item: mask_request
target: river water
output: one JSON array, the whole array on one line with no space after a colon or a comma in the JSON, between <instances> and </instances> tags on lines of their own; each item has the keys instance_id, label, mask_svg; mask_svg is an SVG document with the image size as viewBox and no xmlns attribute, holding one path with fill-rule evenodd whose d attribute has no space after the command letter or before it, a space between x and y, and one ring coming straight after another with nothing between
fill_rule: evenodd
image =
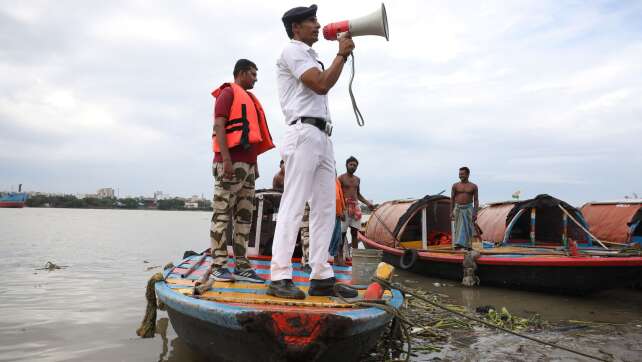
<instances>
[{"instance_id":1,"label":"river water","mask_svg":"<svg viewBox=\"0 0 642 362\"><path fill-rule=\"evenodd\" d=\"M135 333L145 311L145 286L148 278L168 262L179 260L185 250L203 250L209 246L209 212L193 212L24 208L0 210L0 361L201 361L202 357L189 350L176 335L164 312L159 312L160 333L154 339L139 339ZM592 322L582 329L555 328L539 333L541 338L617 360L642 360L642 290L613 290L582 298L551 295L485 287L471 289L459 287L456 283L399 272L395 279L413 288L420 288L447 295L450 302L468 307L472 310L481 305L505 306L514 314L524 316L539 313L543 319L554 322L576 320ZM561 351L554 351L516 337L481 329L475 335L453 340L441 346L441 352L419 353L415 360L583 360ZM53 271L40 270L48 261L67 267Z\"/></svg>"}]
</instances>

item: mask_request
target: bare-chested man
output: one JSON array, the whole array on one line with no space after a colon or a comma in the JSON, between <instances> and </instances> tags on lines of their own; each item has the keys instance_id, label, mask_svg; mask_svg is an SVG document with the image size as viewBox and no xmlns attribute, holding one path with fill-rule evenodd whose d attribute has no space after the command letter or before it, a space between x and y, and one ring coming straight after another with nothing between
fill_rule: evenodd
<instances>
[{"instance_id":1,"label":"bare-chested man","mask_svg":"<svg viewBox=\"0 0 642 362\"><path fill-rule=\"evenodd\" d=\"M278 172L277 173L273 178L273 184L272 188L275 190L283 192L284 187L285 171L284 162L285 161L281 160L279 166L280 167Z\"/></svg>"},{"instance_id":2,"label":"bare-chested man","mask_svg":"<svg viewBox=\"0 0 642 362\"><path fill-rule=\"evenodd\" d=\"M478 186L469 181L470 171L468 167L461 167L459 170L459 176L460 182L453 184L451 194L451 218L453 221L453 247L456 249L472 249L471 242L475 231L474 223L477 217L477 212L479 204L478 199Z\"/></svg>"},{"instance_id":3,"label":"bare-chested man","mask_svg":"<svg viewBox=\"0 0 642 362\"><path fill-rule=\"evenodd\" d=\"M338 177L341 185L345 200L345 218L342 223L342 232L344 239L349 227L351 232L352 242L352 249L358 248L358 242L357 233L361 226L361 211L359 207L359 201L365 204L369 209L373 210L375 206L360 194L360 178L354 175L358 167L358 161L354 156L350 156L346 161L346 172Z\"/></svg>"}]
</instances>

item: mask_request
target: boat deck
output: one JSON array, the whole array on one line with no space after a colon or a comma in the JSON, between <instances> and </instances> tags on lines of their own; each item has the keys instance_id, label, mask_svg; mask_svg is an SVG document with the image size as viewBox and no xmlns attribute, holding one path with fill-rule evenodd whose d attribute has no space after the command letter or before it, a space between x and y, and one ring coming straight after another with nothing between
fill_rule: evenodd
<instances>
[{"instance_id":1,"label":"boat deck","mask_svg":"<svg viewBox=\"0 0 642 362\"><path fill-rule=\"evenodd\" d=\"M250 307L267 310L289 309L293 307L304 308L311 312L315 309L325 312L343 310L356 307L354 305L345 303L335 297L319 296L307 296L309 285L309 274L301 270L301 263L293 263L293 283L307 294L304 300L294 300L275 297L267 294L267 289L270 282L270 261L265 259L258 259L250 258L250 262L259 276L267 281L263 284L240 281L230 282L214 282L209 290L202 294L197 298L242 307ZM184 260L167 274L165 281L170 288L178 293L188 296L193 296L194 286L207 270L212 262L212 258L208 256L191 274L184 278L181 276L200 260L200 256L196 255ZM351 284L351 266L333 266L337 281L346 284ZM359 290L359 296L350 300L355 301L363 299L364 290ZM234 262L231 258L227 263L231 271L234 267ZM384 295L384 299L390 299L392 295L388 290Z\"/></svg>"}]
</instances>

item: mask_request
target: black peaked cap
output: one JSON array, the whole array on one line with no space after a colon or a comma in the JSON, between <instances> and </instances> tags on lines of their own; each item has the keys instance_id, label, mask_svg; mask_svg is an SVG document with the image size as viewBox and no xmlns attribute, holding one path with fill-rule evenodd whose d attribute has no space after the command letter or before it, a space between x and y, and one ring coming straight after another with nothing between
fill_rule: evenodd
<instances>
[{"instance_id":1,"label":"black peaked cap","mask_svg":"<svg viewBox=\"0 0 642 362\"><path fill-rule=\"evenodd\" d=\"M296 7L289 10L285 12L282 18L283 23L286 27L294 22L302 21L308 18L316 15L317 10L317 6L314 4L308 7Z\"/></svg>"}]
</instances>

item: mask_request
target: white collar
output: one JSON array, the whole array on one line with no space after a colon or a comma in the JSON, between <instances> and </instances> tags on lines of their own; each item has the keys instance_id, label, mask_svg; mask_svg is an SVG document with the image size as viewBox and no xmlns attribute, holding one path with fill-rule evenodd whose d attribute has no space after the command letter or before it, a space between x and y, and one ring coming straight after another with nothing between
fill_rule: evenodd
<instances>
[{"instance_id":1,"label":"white collar","mask_svg":"<svg viewBox=\"0 0 642 362\"><path fill-rule=\"evenodd\" d=\"M303 42L298 40L292 39L291 38L290 42L298 46L303 48L307 51L315 55L317 55L316 51L310 46Z\"/></svg>"}]
</instances>

